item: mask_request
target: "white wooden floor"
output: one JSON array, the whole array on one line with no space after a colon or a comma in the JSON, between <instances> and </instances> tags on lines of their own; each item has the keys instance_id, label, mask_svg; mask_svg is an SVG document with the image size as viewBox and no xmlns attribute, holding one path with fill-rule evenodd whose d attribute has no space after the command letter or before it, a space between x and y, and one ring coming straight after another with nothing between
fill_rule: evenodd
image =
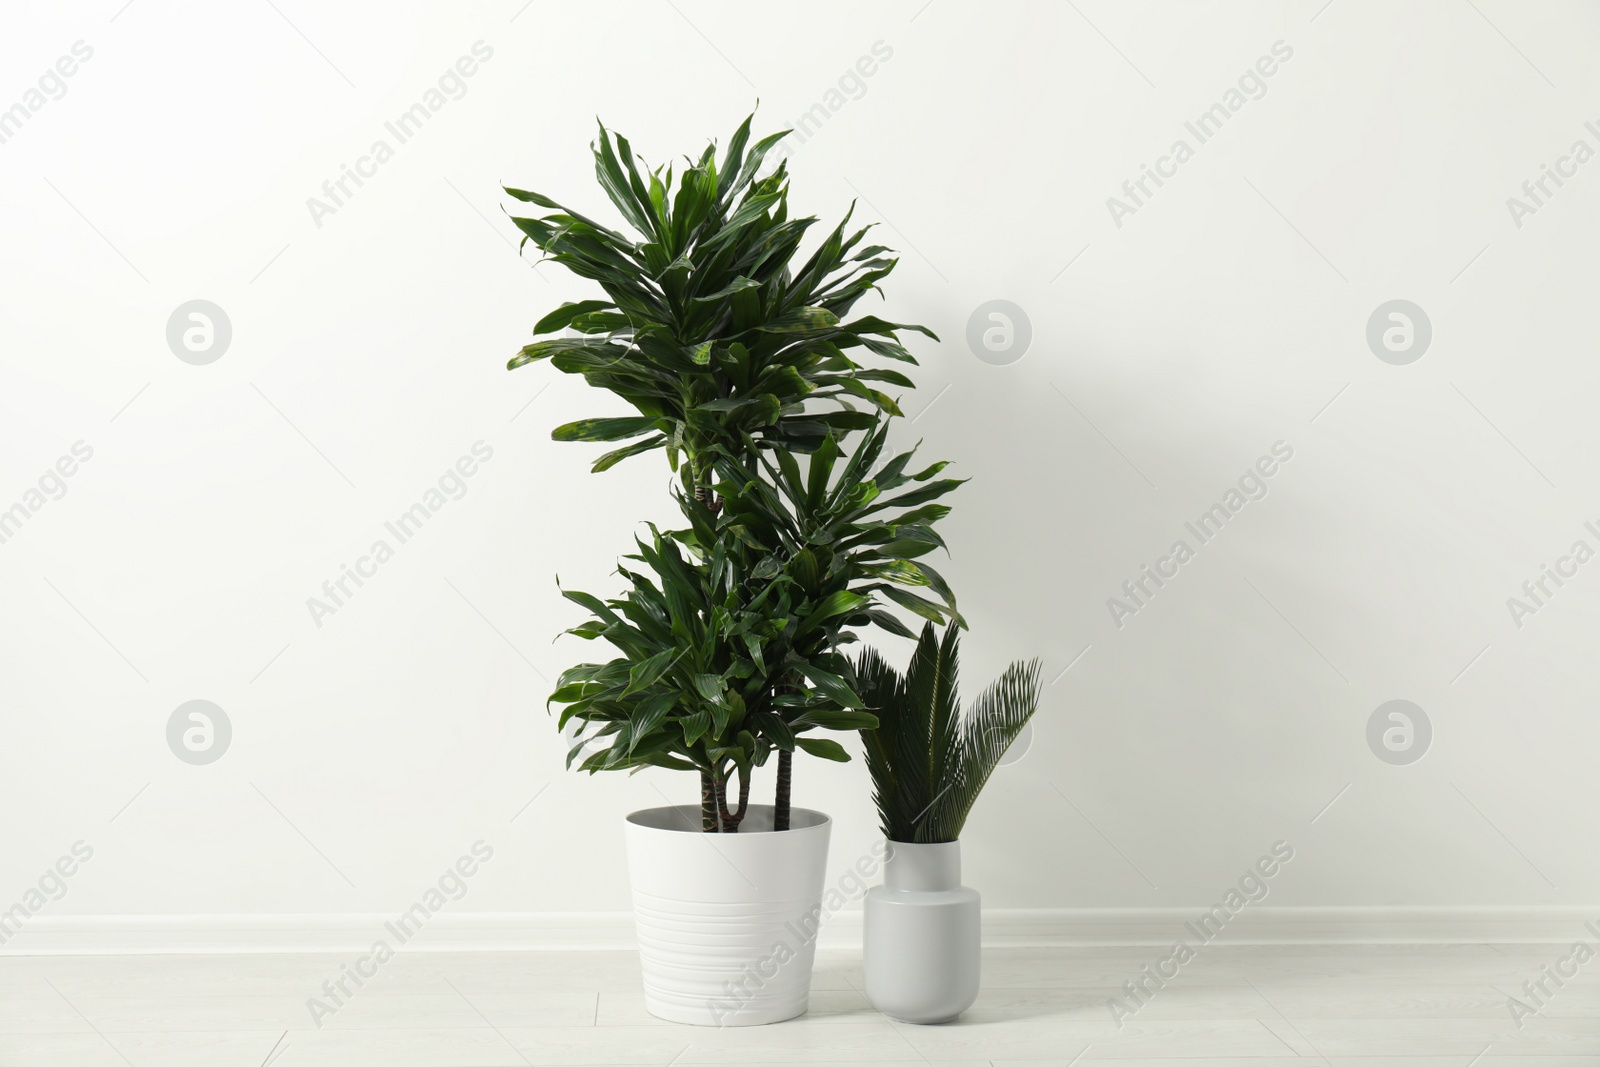
<instances>
[{"instance_id":1,"label":"white wooden floor","mask_svg":"<svg viewBox=\"0 0 1600 1067\"><path fill-rule=\"evenodd\" d=\"M1106 998L1160 953L1151 948L988 951L981 1000L959 1023L934 1028L894 1024L872 1011L863 996L859 961L837 956L819 958L809 1016L777 1026L718 1030L663 1024L643 1012L633 955L620 952L402 953L319 1030L305 1003L350 955L0 957L0 1065L6 1067L496 1067L521 1064L826 1064L904 1062L942 1065L1087 1064L1283 1067L1310 1062L1371 1067L1571 1067L1600 1064L1600 959L1588 964L1519 1029L1507 1009L1507 997L1566 953L1556 946L1401 946L1233 948L1217 945L1203 953L1120 1030L1113 1023Z\"/></svg>"}]
</instances>

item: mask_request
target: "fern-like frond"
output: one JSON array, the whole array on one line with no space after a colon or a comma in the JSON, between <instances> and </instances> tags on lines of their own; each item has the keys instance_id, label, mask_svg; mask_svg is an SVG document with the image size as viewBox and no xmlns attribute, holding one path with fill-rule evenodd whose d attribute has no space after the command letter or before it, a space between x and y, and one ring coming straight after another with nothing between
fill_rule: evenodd
<instances>
[{"instance_id":1,"label":"fern-like frond","mask_svg":"<svg viewBox=\"0 0 1600 1067\"><path fill-rule=\"evenodd\" d=\"M925 843L956 841L976 800L1005 753L1037 709L1040 692L1040 662L1014 663L961 714L958 695L959 627L951 625L939 641L931 623L924 627L906 675L902 677L873 650L863 651L856 668L863 699L880 722L876 730L862 732L884 834L894 841Z\"/></svg>"},{"instance_id":2,"label":"fern-like frond","mask_svg":"<svg viewBox=\"0 0 1600 1067\"><path fill-rule=\"evenodd\" d=\"M1027 663L1015 662L968 707L963 723L960 763L959 790L952 790L950 804L939 812L942 822L939 831L958 835L974 803L1006 752L1036 711L1040 692L1040 662L1034 660Z\"/></svg>"},{"instance_id":3,"label":"fern-like frond","mask_svg":"<svg viewBox=\"0 0 1600 1067\"><path fill-rule=\"evenodd\" d=\"M902 794L907 786L895 772L898 739L906 724L897 717L889 723L880 722L879 728L861 732L865 761L873 782L875 803L882 816L882 829L887 839L908 840L904 835L915 831L908 821L898 818L909 802ZM902 707L905 702L904 679L873 648L864 649L856 664L857 686L867 710Z\"/></svg>"}]
</instances>

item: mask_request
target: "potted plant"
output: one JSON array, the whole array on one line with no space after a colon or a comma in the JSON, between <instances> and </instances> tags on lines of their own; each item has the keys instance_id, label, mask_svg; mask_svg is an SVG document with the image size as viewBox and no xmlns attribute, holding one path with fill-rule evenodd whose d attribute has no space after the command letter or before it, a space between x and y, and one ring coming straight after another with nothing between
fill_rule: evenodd
<instances>
[{"instance_id":1,"label":"potted plant","mask_svg":"<svg viewBox=\"0 0 1600 1067\"><path fill-rule=\"evenodd\" d=\"M863 363L872 356L914 365L897 332L928 330L849 312L898 262L841 221L802 262L798 250L815 217L789 218L786 162L762 176L764 158L783 133L750 145L748 117L717 164L714 144L681 170L641 168L627 140L602 128L593 149L598 180L632 234L611 228L535 192L508 188L507 194L550 213L513 221L546 258L598 283L606 298L566 303L537 322L534 341L509 362L512 369L544 360L624 399L638 414L579 420L554 429L556 440L629 442L594 461L595 472L635 455L661 450L678 479L672 495L685 527L649 530L618 570L628 586L611 599L562 590L592 617L566 632L613 646L615 657L565 670L549 703L563 705L559 725L580 724L567 760L590 772L665 767L698 775L699 803L635 811L625 826L648 1008L662 1018L695 1023L762 1023L793 1017L806 1008L814 927L826 859L828 818L790 805L793 752L847 760L843 746L814 732L874 727L842 647L872 625L910 637L889 604L940 621L960 621L947 584L921 557L943 544L933 526L949 509L935 501L960 483L937 476L944 463L908 473L913 450L886 457L889 421L901 411L879 385L915 387L901 371ZM751 775L777 753L774 804L750 804Z\"/></svg>"},{"instance_id":2,"label":"potted plant","mask_svg":"<svg viewBox=\"0 0 1600 1067\"><path fill-rule=\"evenodd\" d=\"M859 692L878 717L878 726L861 734L888 850L884 885L870 888L865 903L865 976L867 996L882 1013L909 1023L950 1022L974 1002L980 985L980 894L961 884L959 837L970 810L1003 755L1036 711L1040 692L1038 660L1014 663L961 714L957 683L960 636L952 624L939 640L930 621L924 628L904 676L872 649L863 650L855 666Z\"/></svg>"}]
</instances>

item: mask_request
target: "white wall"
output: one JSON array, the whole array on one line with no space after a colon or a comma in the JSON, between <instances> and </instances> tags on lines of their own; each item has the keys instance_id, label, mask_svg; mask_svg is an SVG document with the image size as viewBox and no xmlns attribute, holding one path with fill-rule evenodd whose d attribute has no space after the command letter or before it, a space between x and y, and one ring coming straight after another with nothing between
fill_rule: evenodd
<instances>
[{"instance_id":1,"label":"white wall","mask_svg":"<svg viewBox=\"0 0 1600 1067\"><path fill-rule=\"evenodd\" d=\"M665 468L652 458L592 477L592 448L550 443L552 425L616 406L549 368L503 370L540 313L590 287L517 258L497 183L531 186L605 213L586 149L597 114L657 162L727 136L759 96L762 131L797 119L877 46L890 55L793 155L794 207L833 220L853 198L903 255L885 313L935 328L900 435L970 478L947 525L950 576L973 627L964 647L969 694L1015 657L1042 656L1050 684L1031 751L997 777L967 827L968 878L996 908L1172 908L1211 902L1279 838L1298 851L1272 888L1279 905L1576 906L1599 902L1594 641L1600 634L1600 562L1586 566L1518 629L1505 602L1600 520L1591 310L1600 164L1586 166L1518 226L1505 202L1579 138L1600 149L1593 7L1504 3L1108 4L840 3L343 4L110 1L10 5L0 35L0 108L82 40L94 54L0 149L0 509L15 503L78 440L94 455L0 550L0 712L5 716L0 909L81 838L95 850L47 915L366 913L402 909L479 838L497 850L456 908L464 913L625 910L619 820L629 809L694 797L684 776L570 776L543 704L549 680L591 647L553 634L579 618L554 581L603 592L635 521L668 515ZM1279 440L1294 450L1255 500L1120 629L1106 603ZM494 458L337 613L314 624L306 602L480 440ZM478 41L494 53L417 135L319 226L306 205ZM836 816L835 864L864 852L875 831L863 768L801 762L796 799ZM1367 748L1367 718L1392 697L1424 707L1435 737L1420 763L1391 767ZM224 707L235 734L220 762L190 767L166 747L167 718L191 698ZM969 314L997 297L1024 308L1034 339L1019 363L986 365L964 343ZM1435 336L1419 362L1382 363L1364 339L1372 310L1399 297L1425 308ZM210 366L181 363L164 339L169 314L195 297L226 309L232 346ZM1293 54L1207 144L1184 129L1281 40ZM1181 136L1195 156L1118 226L1106 201Z\"/></svg>"}]
</instances>

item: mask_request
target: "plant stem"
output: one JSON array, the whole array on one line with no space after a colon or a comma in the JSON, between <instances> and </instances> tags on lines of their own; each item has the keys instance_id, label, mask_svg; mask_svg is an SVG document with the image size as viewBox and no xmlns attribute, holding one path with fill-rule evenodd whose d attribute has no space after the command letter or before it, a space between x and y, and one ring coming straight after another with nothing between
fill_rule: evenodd
<instances>
[{"instance_id":1,"label":"plant stem","mask_svg":"<svg viewBox=\"0 0 1600 1067\"><path fill-rule=\"evenodd\" d=\"M726 821L722 814L726 811L726 780L720 772L714 769L712 774L714 794L714 803L719 819L719 832L728 832Z\"/></svg>"},{"instance_id":2,"label":"plant stem","mask_svg":"<svg viewBox=\"0 0 1600 1067\"><path fill-rule=\"evenodd\" d=\"M702 832L711 833L719 832L718 812L716 795L710 770L701 769L701 798Z\"/></svg>"},{"instance_id":3,"label":"plant stem","mask_svg":"<svg viewBox=\"0 0 1600 1067\"><path fill-rule=\"evenodd\" d=\"M777 770L777 780L774 809L774 831L784 831L790 829L791 797L792 752L780 751Z\"/></svg>"},{"instance_id":4,"label":"plant stem","mask_svg":"<svg viewBox=\"0 0 1600 1067\"><path fill-rule=\"evenodd\" d=\"M694 493L694 498L709 509L713 516L717 516L721 509L721 501L717 499L714 493L708 485L702 484L697 484Z\"/></svg>"},{"instance_id":5,"label":"plant stem","mask_svg":"<svg viewBox=\"0 0 1600 1067\"><path fill-rule=\"evenodd\" d=\"M739 769L740 785L739 810L735 813L728 810L726 794L726 779L718 780L717 799L723 832L736 833L748 809L748 800L750 785L749 771Z\"/></svg>"}]
</instances>

